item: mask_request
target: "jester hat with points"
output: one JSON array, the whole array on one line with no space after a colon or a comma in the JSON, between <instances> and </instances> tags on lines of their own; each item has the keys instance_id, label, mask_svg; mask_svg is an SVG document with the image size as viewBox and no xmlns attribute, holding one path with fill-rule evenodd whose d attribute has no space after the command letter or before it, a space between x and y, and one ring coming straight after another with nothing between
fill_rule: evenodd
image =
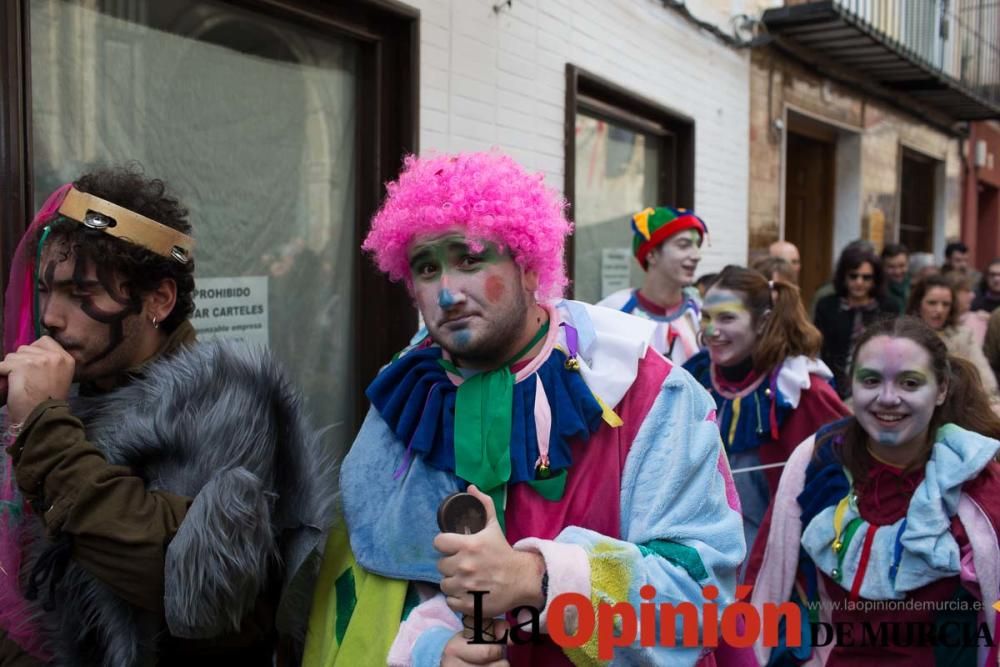
<instances>
[{"instance_id":1,"label":"jester hat with points","mask_svg":"<svg viewBox=\"0 0 1000 667\"><path fill-rule=\"evenodd\" d=\"M691 211L686 209L663 206L654 208L648 208L632 216L631 225L634 234L633 239L633 254L644 270L647 269L647 257L649 253L670 237L682 231L689 230L696 230L702 239L708 234L707 224Z\"/></svg>"}]
</instances>

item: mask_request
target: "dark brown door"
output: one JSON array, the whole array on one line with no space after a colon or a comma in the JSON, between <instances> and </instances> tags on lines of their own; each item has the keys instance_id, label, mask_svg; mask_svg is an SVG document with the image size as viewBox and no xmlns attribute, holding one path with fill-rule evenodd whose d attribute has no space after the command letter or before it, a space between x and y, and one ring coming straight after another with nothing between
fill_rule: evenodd
<instances>
[{"instance_id":1,"label":"dark brown door","mask_svg":"<svg viewBox=\"0 0 1000 667\"><path fill-rule=\"evenodd\" d=\"M786 195L785 222L785 239L799 247L801 261L800 286L804 303L808 304L816 289L831 278L834 176L833 154L834 148L832 144L789 132L787 143Z\"/></svg>"},{"instance_id":2,"label":"dark brown door","mask_svg":"<svg viewBox=\"0 0 1000 667\"><path fill-rule=\"evenodd\" d=\"M913 152L904 151L901 167L900 202L900 242L906 246L910 252L933 252L933 219L935 207L935 161Z\"/></svg>"}]
</instances>

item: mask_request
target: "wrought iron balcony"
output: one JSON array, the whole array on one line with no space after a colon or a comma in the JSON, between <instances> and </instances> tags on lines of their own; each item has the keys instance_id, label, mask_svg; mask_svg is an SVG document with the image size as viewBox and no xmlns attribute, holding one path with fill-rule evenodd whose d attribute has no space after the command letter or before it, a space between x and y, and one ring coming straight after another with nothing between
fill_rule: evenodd
<instances>
[{"instance_id":1,"label":"wrought iron balcony","mask_svg":"<svg viewBox=\"0 0 1000 667\"><path fill-rule=\"evenodd\" d=\"M822 0L795 4L768 10L763 14L762 21L777 43L823 69L847 70L891 95L898 95L901 104L914 100L950 120L970 120L1000 117L1000 0Z\"/></svg>"}]
</instances>

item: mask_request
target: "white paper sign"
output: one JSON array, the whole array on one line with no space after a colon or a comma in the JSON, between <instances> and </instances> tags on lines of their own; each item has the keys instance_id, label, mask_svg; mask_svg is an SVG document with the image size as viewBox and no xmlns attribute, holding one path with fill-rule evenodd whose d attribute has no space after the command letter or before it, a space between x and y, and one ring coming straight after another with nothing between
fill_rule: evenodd
<instances>
[{"instance_id":1,"label":"white paper sign","mask_svg":"<svg viewBox=\"0 0 1000 667\"><path fill-rule=\"evenodd\" d=\"M632 260L631 251L627 248L603 248L601 264L601 295L602 299L617 291L630 288L630 267Z\"/></svg>"},{"instance_id":2,"label":"white paper sign","mask_svg":"<svg viewBox=\"0 0 1000 667\"><path fill-rule=\"evenodd\" d=\"M196 278L194 294L194 311L192 322L201 341L221 338L238 339L253 343L268 344L268 276L263 276L249 277Z\"/></svg>"}]
</instances>

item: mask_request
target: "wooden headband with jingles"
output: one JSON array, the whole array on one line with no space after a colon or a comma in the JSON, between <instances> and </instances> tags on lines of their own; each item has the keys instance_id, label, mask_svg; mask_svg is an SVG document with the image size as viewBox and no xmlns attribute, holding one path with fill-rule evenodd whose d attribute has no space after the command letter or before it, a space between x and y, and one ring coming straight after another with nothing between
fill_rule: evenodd
<instances>
[{"instance_id":1,"label":"wooden headband with jingles","mask_svg":"<svg viewBox=\"0 0 1000 667\"><path fill-rule=\"evenodd\" d=\"M193 238L179 231L99 197L70 188L59 209L60 214L77 222L88 228L97 230L131 243L142 246L155 253L164 257L173 259L181 263L187 263L191 260L195 245Z\"/></svg>"}]
</instances>

